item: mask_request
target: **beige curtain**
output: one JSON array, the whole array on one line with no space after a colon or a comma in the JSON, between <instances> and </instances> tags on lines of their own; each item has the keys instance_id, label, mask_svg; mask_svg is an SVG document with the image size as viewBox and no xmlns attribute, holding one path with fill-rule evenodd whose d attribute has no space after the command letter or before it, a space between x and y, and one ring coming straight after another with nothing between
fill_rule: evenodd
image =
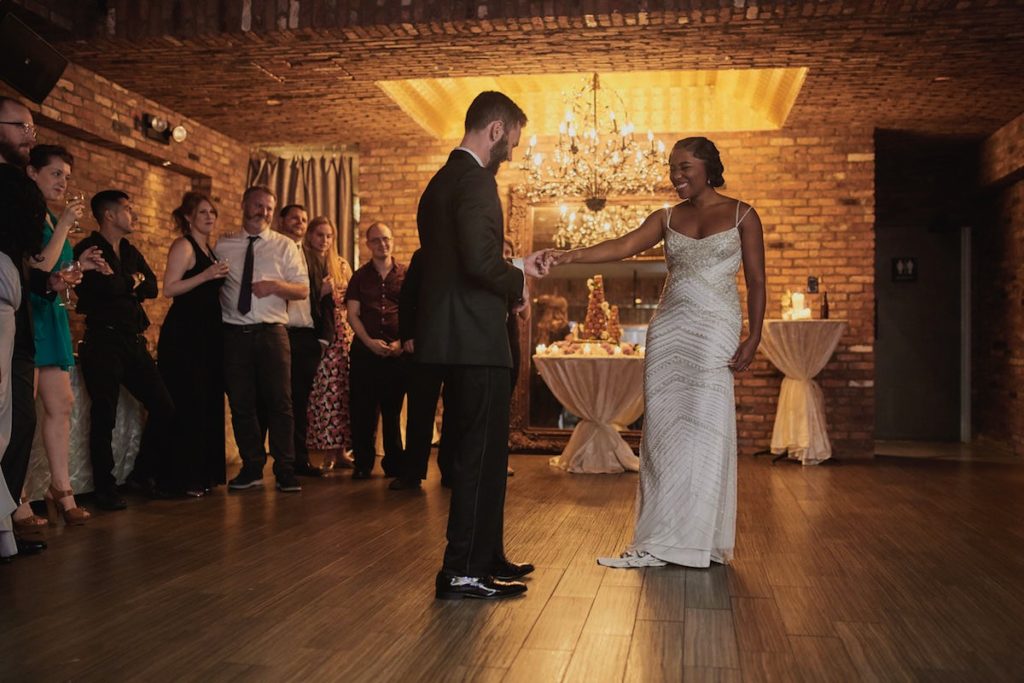
<instances>
[{"instance_id":1,"label":"beige curtain","mask_svg":"<svg viewBox=\"0 0 1024 683\"><path fill-rule=\"evenodd\" d=\"M270 187L277 195L279 207L289 204L301 204L306 207L310 218L326 214L338 229L337 247L340 254L355 268L354 256L358 215L358 155L353 151L297 152L260 150L250 158L248 185L261 184Z\"/></svg>"}]
</instances>

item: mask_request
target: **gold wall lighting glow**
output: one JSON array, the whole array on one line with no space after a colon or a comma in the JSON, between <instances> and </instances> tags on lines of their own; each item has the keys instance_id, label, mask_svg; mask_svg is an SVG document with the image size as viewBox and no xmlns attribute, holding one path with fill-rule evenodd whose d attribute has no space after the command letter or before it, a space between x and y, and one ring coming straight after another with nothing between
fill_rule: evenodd
<instances>
[{"instance_id":1,"label":"gold wall lighting glow","mask_svg":"<svg viewBox=\"0 0 1024 683\"><path fill-rule=\"evenodd\" d=\"M625 104L637 131L676 135L737 131L776 130L783 126L807 75L807 67L788 68L673 71L599 72L601 87L615 92ZM539 136L556 135L565 113L564 92L571 91L592 73L578 73L517 75L376 81L377 85L432 137L448 140L462 138L465 109L478 93L485 90L499 90L510 96L523 108L530 120L528 133Z\"/></svg>"}]
</instances>

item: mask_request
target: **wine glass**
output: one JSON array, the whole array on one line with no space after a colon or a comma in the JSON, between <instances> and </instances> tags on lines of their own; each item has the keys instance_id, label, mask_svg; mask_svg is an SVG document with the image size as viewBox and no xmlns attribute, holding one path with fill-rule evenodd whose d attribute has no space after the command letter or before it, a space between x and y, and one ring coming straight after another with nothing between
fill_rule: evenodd
<instances>
[{"instance_id":1,"label":"wine glass","mask_svg":"<svg viewBox=\"0 0 1024 683\"><path fill-rule=\"evenodd\" d=\"M66 205L76 202L84 202L85 198L85 194L83 192L76 190L69 189L65 193ZM78 221L76 220L69 231L69 234L79 233L84 232L84 229L80 226Z\"/></svg>"},{"instance_id":2,"label":"wine glass","mask_svg":"<svg viewBox=\"0 0 1024 683\"><path fill-rule=\"evenodd\" d=\"M60 262L58 271L61 277L68 286L61 292L61 300L58 304L62 307L68 307L71 302L71 288L72 284L82 272L81 263L77 260L64 260Z\"/></svg>"}]
</instances>

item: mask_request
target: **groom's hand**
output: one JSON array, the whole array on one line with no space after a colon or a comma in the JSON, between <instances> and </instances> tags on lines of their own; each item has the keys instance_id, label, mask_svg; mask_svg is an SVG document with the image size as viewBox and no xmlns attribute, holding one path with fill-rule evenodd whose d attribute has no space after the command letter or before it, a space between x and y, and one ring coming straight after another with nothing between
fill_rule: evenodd
<instances>
[{"instance_id":1,"label":"groom's hand","mask_svg":"<svg viewBox=\"0 0 1024 683\"><path fill-rule=\"evenodd\" d=\"M541 278L547 275L549 270L549 266L545 257L546 250L539 250L532 253L524 259L524 268L527 275L537 278Z\"/></svg>"}]
</instances>

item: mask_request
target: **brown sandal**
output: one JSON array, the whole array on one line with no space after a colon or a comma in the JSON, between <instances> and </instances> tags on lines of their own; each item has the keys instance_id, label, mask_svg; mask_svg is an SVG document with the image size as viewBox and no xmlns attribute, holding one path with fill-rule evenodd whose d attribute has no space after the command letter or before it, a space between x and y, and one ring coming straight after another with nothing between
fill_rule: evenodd
<instances>
[{"instance_id":1,"label":"brown sandal","mask_svg":"<svg viewBox=\"0 0 1024 683\"><path fill-rule=\"evenodd\" d=\"M28 516L20 519L12 517L13 525L16 530L22 532L29 532L38 531L40 527L44 527L47 523L46 519L32 513ZM27 502L23 497L20 501L21 504L26 504Z\"/></svg>"},{"instance_id":2,"label":"brown sandal","mask_svg":"<svg viewBox=\"0 0 1024 683\"><path fill-rule=\"evenodd\" d=\"M55 527L58 523L58 512L64 519L66 525L84 525L91 515L85 508L79 507L66 508L57 502L70 497L74 501L72 490L58 490L51 485L45 497L49 523Z\"/></svg>"}]
</instances>

